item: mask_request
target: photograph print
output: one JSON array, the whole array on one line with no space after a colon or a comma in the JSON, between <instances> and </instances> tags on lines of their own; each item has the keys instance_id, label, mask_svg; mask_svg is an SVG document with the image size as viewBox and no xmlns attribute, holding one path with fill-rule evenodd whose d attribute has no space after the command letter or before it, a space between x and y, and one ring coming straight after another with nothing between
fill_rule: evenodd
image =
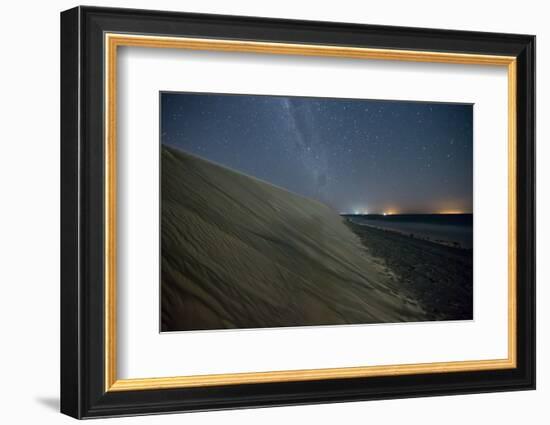
<instances>
[{"instance_id":1,"label":"photograph print","mask_svg":"<svg viewBox=\"0 0 550 425\"><path fill-rule=\"evenodd\" d=\"M473 320L473 106L469 104L238 94L160 92L160 225L161 287L160 320L162 332L441 321Z\"/></svg>"}]
</instances>

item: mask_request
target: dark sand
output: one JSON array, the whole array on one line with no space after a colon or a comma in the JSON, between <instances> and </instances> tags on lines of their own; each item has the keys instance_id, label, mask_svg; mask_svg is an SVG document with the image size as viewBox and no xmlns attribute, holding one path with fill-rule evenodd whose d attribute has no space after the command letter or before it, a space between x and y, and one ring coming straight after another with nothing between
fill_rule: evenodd
<instances>
[{"instance_id":1,"label":"dark sand","mask_svg":"<svg viewBox=\"0 0 550 425\"><path fill-rule=\"evenodd\" d=\"M421 301L438 300L456 302L456 289L443 281L451 276L454 269L438 269L440 274L424 271L425 281L415 277L412 281L400 282L380 257L386 256L384 246L397 251L411 250L423 265L427 256L406 238L395 240L404 242L391 248L382 242L365 248L354 231L366 237L367 233L348 227L345 220L326 206L256 179L171 148L162 147L161 202L161 329L165 331L377 323L421 321L437 316L428 313L412 295L422 293L413 284L420 284L433 295L417 297ZM446 260L441 249L433 254L443 266ZM421 267L433 267L434 260ZM453 310L445 307L448 318ZM415 276L425 269L417 268ZM429 277L440 279L434 283Z\"/></svg>"},{"instance_id":2,"label":"dark sand","mask_svg":"<svg viewBox=\"0 0 550 425\"><path fill-rule=\"evenodd\" d=\"M346 224L354 233L358 235L370 254L376 257L383 258L385 263L406 291L420 303L429 316L429 320L466 320L473 319L473 250L446 246L435 242L419 239L396 232L357 224L346 219Z\"/></svg>"}]
</instances>

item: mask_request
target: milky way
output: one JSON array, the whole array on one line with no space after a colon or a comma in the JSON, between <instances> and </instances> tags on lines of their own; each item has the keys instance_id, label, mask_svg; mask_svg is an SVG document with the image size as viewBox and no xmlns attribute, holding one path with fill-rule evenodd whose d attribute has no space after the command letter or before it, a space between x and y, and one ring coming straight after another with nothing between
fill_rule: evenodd
<instances>
[{"instance_id":1,"label":"milky way","mask_svg":"<svg viewBox=\"0 0 550 425\"><path fill-rule=\"evenodd\" d=\"M473 105L459 104L270 96L181 93L161 93L161 142L264 180L304 196L319 200L339 212L383 213L472 212L473 150Z\"/></svg>"}]
</instances>

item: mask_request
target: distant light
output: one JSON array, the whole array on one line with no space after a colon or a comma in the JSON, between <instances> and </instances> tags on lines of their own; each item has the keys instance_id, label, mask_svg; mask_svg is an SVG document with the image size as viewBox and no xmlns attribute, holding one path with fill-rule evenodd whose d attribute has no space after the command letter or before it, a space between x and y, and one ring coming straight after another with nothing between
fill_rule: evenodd
<instances>
[{"instance_id":1,"label":"distant light","mask_svg":"<svg viewBox=\"0 0 550 425\"><path fill-rule=\"evenodd\" d=\"M388 214L385 212L384 211L383 216L386 216Z\"/></svg>"}]
</instances>

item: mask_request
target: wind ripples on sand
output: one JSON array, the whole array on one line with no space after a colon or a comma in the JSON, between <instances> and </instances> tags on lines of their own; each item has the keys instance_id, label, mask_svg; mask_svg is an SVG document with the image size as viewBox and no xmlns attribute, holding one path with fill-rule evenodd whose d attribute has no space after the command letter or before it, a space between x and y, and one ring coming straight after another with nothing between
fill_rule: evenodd
<instances>
[{"instance_id":1,"label":"wind ripples on sand","mask_svg":"<svg viewBox=\"0 0 550 425\"><path fill-rule=\"evenodd\" d=\"M426 312L392 276L383 262L369 254L356 234L347 227L344 219L323 204L279 188L268 183L165 146L162 150L161 295L162 331L379 323L428 320Z\"/></svg>"}]
</instances>

